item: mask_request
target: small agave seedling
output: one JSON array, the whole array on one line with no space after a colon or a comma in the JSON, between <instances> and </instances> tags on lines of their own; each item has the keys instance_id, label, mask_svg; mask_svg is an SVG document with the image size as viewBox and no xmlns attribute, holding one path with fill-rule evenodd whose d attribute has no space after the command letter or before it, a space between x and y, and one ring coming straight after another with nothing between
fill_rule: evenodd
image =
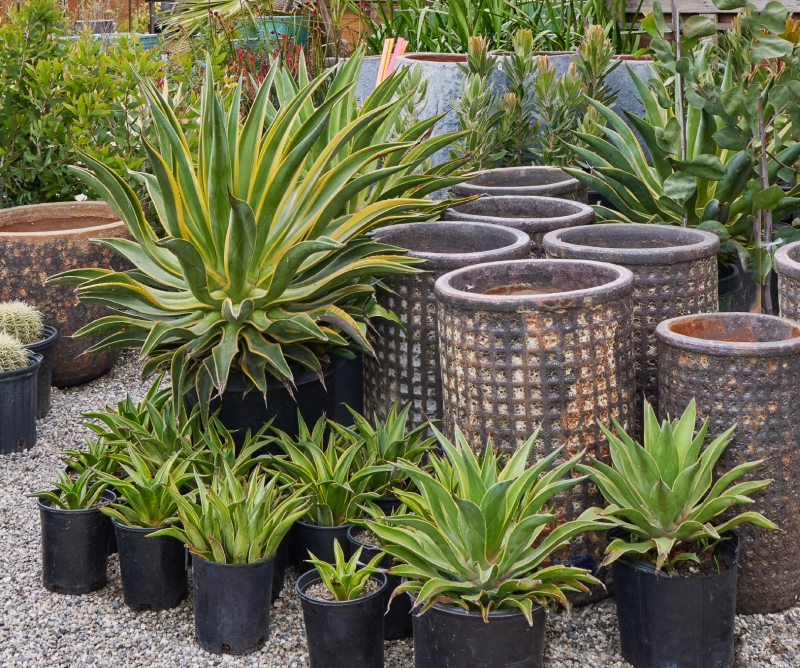
<instances>
[{"instance_id":1,"label":"small agave seedling","mask_svg":"<svg viewBox=\"0 0 800 668\"><path fill-rule=\"evenodd\" d=\"M54 507L64 510L84 510L92 508L97 503L106 487L107 483L97 480L95 471L87 470L73 480L65 471L59 471L58 480L52 483L55 491L48 490L36 492L26 495L48 502Z\"/></svg>"},{"instance_id":2,"label":"small agave seedling","mask_svg":"<svg viewBox=\"0 0 800 668\"><path fill-rule=\"evenodd\" d=\"M385 554L379 553L365 566L358 568L359 559L363 548L359 548L352 556L349 561L346 561L339 540L334 540L334 550L335 564L330 564L318 559L311 553L308 562L314 565L323 583L337 602L356 600L364 590L369 579L373 574L382 572L378 565Z\"/></svg>"}]
</instances>

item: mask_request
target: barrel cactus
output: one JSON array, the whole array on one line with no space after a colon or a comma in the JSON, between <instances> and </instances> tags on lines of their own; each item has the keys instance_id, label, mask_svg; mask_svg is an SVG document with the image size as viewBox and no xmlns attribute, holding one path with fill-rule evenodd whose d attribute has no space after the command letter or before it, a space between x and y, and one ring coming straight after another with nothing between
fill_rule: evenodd
<instances>
[{"instance_id":1,"label":"barrel cactus","mask_svg":"<svg viewBox=\"0 0 800 668\"><path fill-rule=\"evenodd\" d=\"M14 337L6 333L0 332L0 372L7 372L25 368L29 363L28 351L24 348L22 343Z\"/></svg>"},{"instance_id":2,"label":"barrel cactus","mask_svg":"<svg viewBox=\"0 0 800 668\"><path fill-rule=\"evenodd\" d=\"M24 301L11 301L9 302L0 302L0 332L7 334L15 338L25 345L41 340L44 328L43 317L40 311Z\"/></svg>"}]
</instances>

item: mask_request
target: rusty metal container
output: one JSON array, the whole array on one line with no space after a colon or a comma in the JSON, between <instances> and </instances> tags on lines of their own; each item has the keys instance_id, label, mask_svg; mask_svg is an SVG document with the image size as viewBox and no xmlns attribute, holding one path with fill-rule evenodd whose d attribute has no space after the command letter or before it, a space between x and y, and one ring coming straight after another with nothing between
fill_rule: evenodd
<instances>
[{"instance_id":1,"label":"rusty metal container","mask_svg":"<svg viewBox=\"0 0 800 668\"><path fill-rule=\"evenodd\" d=\"M778 291L779 309L782 316L796 321L800 320L800 242L794 242L778 250L774 257L774 263L778 276Z\"/></svg>"},{"instance_id":2,"label":"rusty metal container","mask_svg":"<svg viewBox=\"0 0 800 668\"><path fill-rule=\"evenodd\" d=\"M784 318L750 313L716 313L685 316L668 320L658 325L659 352L660 418L679 416L693 397L697 400L698 427L707 416L710 420L708 438L714 438L734 424L738 424L731 443L718 461L715 476L748 461L764 459L764 464L740 480L772 478L773 482L768 488L754 495L755 504L745 508L762 513L778 525L780 531L768 531L748 525L739 526L741 553L738 578L737 612L744 614L769 613L786 609L800 602L800 468L800 412L800 324Z\"/></svg>"},{"instance_id":3,"label":"rusty metal container","mask_svg":"<svg viewBox=\"0 0 800 668\"><path fill-rule=\"evenodd\" d=\"M456 220L496 224L520 229L528 234L532 241L531 256L539 258L545 257L542 241L545 234L554 230L592 224L595 219L594 210L586 204L554 197L502 195L504 196L484 196L459 206L446 209L442 217L446 220Z\"/></svg>"},{"instance_id":4,"label":"rusty metal container","mask_svg":"<svg viewBox=\"0 0 800 668\"><path fill-rule=\"evenodd\" d=\"M506 195L555 197L588 204L588 189L579 181L557 167L533 166L491 169L475 172L474 176L467 181L453 186L453 191L459 196L483 195L500 196Z\"/></svg>"},{"instance_id":5,"label":"rusty metal container","mask_svg":"<svg viewBox=\"0 0 800 668\"><path fill-rule=\"evenodd\" d=\"M44 286L47 277L66 270L94 267L123 269L123 259L89 240L97 238L130 238L128 230L108 205L102 202L84 201L21 206L0 210L0 300L22 299L34 304L44 315L45 323L56 328L60 334L55 346L52 374L52 385L63 387L87 382L108 372L120 354L119 350L87 355L81 355L91 345L103 337L73 339L72 334L85 325L105 315L107 310L101 305L78 304L73 286Z\"/></svg>"},{"instance_id":6,"label":"rusty metal container","mask_svg":"<svg viewBox=\"0 0 800 668\"><path fill-rule=\"evenodd\" d=\"M686 228L647 224L601 224L554 231L544 236L543 243L547 255L552 258L593 260L613 263L630 269L634 276L633 307L633 329L636 371L637 417L643 414L643 393L654 406L658 401L658 367L656 327L664 319L695 313L709 313L718 311L718 271L716 255L719 248L719 238L712 233Z\"/></svg>"},{"instance_id":7,"label":"rusty metal container","mask_svg":"<svg viewBox=\"0 0 800 668\"><path fill-rule=\"evenodd\" d=\"M370 332L369 337L375 353L375 358L364 355L364 413L371 418L376 413L384 420L393 402L399 401L401 405L412 403L409 419L415 428L429 419L440 419L442 399L439 347L434 283L439 276L451 270L487 261L519 259L529 254L530 239L523 231L487 224L463 222L434 222L395 225L379 229L374 236L382 242L408 249L410 255L425 261L419 267L425 273L387 276L382 279L393 292L378 289L377 298L381 306L396 314L406 329L405 333L398 325L385 319L375 319L376 332Z\"/></svg>"}]
</instances>

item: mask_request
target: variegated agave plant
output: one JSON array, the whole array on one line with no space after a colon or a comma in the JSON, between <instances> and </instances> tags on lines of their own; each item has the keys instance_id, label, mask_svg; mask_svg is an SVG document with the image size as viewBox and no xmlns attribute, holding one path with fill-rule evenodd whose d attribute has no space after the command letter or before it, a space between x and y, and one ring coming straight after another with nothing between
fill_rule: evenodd
<instances>
[{"instance_id":1,"label":"variegated agave plant","mask_svg":"<svg viewBox=\"0 0 800 668\"><path fill-rule=\"evenodd\" d=\"M103 239L96 242L133 262L134 270L78 269L51 277L50 284L75 284L80 301L106 305L114 313L79 330L75 336L108 335L90 351L137 346L148 360L143 373L171 366L172 380L194 384L205 410L214 390L224 392L231 368L240 369L262 393L271 375L292 386L292 362L320 373L329 353L344 353L350 347L371 351L365 335L368 318L385 314L373 298L374 275L412 272L415 261L396 248L372 240L365 234L379 225L434 218L448 203L423 199L425 193L453 182L439 170L425 171L423 162L448 138L426 138L430 120L416 124L392 141L387 133L409 96L394 96L406 72L394 74L357 109L353 95L359 60L338 71L323 102L315 107L311 97L320 92L328 73L296 89L288 74L273 66L244 120L240 112L241 83L226 101L216 93L211 66L207 64L199 128L196 132L180 125L168 100L149 82L141 82L158 138L158 149L144 139L152 174L137 174L146 186L167 236L159 239L128 184L90 156L81 156L88 168L74 168L84 181L107 201L126 224L135 240Z\"/></svg>"}]
</instances>

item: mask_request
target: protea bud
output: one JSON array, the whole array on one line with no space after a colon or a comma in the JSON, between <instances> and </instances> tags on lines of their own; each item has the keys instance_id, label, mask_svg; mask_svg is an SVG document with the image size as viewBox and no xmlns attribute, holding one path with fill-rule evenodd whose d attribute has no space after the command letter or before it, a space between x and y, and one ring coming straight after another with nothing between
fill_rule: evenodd
<instances>
[{"instance_id":1,"label":"protea bud","mask_svg":"<svg viewBox=\"0 0 800 668\"><path fill-rule=\"evenodd\" d=\"M532 56L534 45L534 37L532 31L529 29L518 29L515 33L512 39L513 48L517 56L521 58L526 59Z\"/></svg>"},{"instance_id":2,"label":"protea bud","mask_svg":"<svg viewBox=\"0 0 800 668\"><path fill-rule=\"evenodd\" d=\"M473 58L476 59L483 57L488 53L488 41L483 36L471 36L468 41L468 55Z\"/></svg>"}]
</instances>

